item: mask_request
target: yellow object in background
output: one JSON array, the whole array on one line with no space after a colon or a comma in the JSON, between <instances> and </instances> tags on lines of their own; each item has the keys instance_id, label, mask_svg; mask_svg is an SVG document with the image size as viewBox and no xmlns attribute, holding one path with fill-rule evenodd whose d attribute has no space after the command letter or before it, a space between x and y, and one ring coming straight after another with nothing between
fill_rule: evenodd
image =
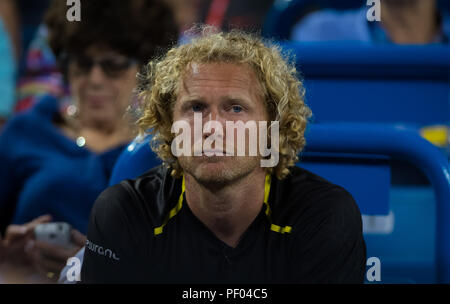
<instances>
[{"instance_id":1,"label":"yellow object in background","mask_svg":"<svg viewBox=\"0 0 450 304\"><path fill-rule=\"evenodd\" d=\"M422 137L429 141L433 144L439 147L445 147L449 144L450 138L449 126L441 125L435 125L433 126L429 126L421 128L420 133Z\"/></svg>"}]
</instances>

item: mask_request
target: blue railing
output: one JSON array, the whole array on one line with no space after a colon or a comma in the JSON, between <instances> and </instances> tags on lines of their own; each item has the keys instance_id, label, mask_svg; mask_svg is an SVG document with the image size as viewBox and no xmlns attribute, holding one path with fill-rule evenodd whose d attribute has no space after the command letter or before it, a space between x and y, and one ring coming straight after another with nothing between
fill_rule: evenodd
<instances>
[{"instance_id":1,"label":"blue railing","mask_svg":"<svg viewBox=\"0 0 450 304\"><path fill-rule=\"evenodd\" d=\"M385 155L410 162L424 172L432 184L436 198L436 256L438 283L450 283L450 166L447 158L440 150L424 139L420 137L416 131L401 127L382 125L347 123L335 123L331 124L312 124L307 131L307 143L306 150L311 152L374 154Z\"/></svg>"}]
</instances>

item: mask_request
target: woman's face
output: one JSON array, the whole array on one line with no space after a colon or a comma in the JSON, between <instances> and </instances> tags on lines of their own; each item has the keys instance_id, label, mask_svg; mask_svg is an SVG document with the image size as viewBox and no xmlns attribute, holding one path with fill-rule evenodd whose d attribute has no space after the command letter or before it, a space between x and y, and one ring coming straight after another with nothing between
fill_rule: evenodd
<instances>
[{"instance_id":1,"label":"woman's face","mask_svg":"<svg viewBox=\"0 0 450 304\"><path fill-rule=\"evenodd\" d=\"M68 77L71 93L78 108L80 122L84 125L99 127L105 127L109 125L114 125L117 121L122 119L125 112L132 99L133 90L136 84L136 74L138 70L137 62L107 48L89 47L84 54L69 57Z\"/></svg>"}]
</instances>

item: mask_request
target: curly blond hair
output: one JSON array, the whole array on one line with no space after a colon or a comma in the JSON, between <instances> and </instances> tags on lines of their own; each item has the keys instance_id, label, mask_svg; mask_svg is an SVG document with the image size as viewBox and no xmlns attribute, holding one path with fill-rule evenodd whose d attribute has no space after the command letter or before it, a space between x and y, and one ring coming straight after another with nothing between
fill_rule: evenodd
<instances>
[{"instance_id":1,"label":"curly blond hair","mask_svg":"<svg viewBox=\"0 0 450 304\"><path fill-rule=\"evenodd\" d=\"M142 103L141 116L137 123L141 134L149 133L153 135L151 146L154 151L166 164L172 168L171 176L178 177L182 175L182 169L176 158L171 152L171 143L175 136L171 131L173 120L173 109L177 96L179 80L184 74L190 63L220 63L247 64L253 69L261 85L265 103L270 119L279 121L279 161L276 167L266 169L269 174L274 173L278 179L284 179L289 173L289 167L293 167L298 160L298 155L305 145L304 134L308 119L311 115L311 111L304 101L304 88L297 75L297 71L293 62L287 55L283 55L278 45L265 41L255 35L236 30L227 33L221 32L210 26L202 26L191 31L196 31L197 35L190 43L174 47L168 51L165 56L149 62L144 70L139 76L141 84L138 90Z\"/></svg>"}]
</instances>

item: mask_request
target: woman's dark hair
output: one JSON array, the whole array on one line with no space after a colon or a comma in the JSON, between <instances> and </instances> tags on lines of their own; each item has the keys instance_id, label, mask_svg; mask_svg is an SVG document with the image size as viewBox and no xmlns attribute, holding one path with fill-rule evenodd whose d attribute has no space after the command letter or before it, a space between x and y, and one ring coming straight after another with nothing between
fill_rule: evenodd
<instances>
[{"instance_id":1,"label":"woman's dark hair","mask_svg":"<svg viewBox=\"0 0 450 304\"><path fill-rule=\"evenodd\" d=\"M145 64L153 57L161 53L177 41L178 35L178 29L172 11L163 1L153 0L80 0L81 16L81 21L68 21L67 12L71 7L63 0L53 0L45 17L45 22L49 31L48 41L56 57L60 58L61 54L81 54L89 47L93 45L105 46L126 56L138 60L141 64Z\"/></svg>"}]
</instances>

